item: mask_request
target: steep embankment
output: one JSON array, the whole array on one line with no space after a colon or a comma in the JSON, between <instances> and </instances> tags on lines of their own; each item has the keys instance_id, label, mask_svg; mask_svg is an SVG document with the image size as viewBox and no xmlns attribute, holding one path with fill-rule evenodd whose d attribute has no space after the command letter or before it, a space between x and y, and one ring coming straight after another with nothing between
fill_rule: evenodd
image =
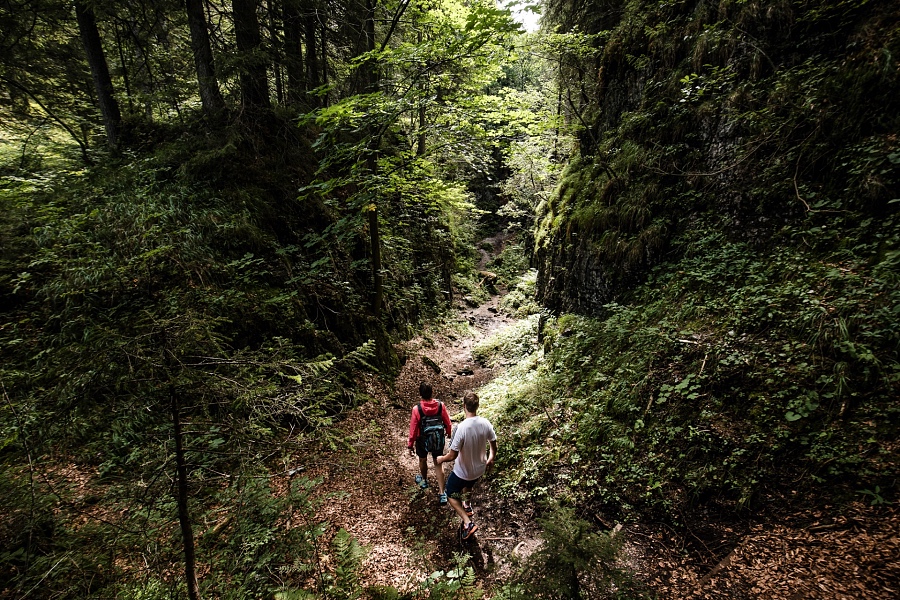
<instances>
[{"instance_id":1,"label":"steep embankment","mask_svg":"<svg viewBox=\"0 0 900 600\"><path fill-rule=\"evenodd\" d=\"M634 2L615 9L597 2L609 28L596 37L597 50L583 94L590 120L556 195L544 205L538 235L539 297L563 317L548 322L549 394L567 399L577 426L561 439L578 449L577 460L604 471L596 488L579 491L580 500L613 512L644 513L683 525L683 515L704 506L726 514L865 496L878 506L896 497L900 379L900 220L896 190L900 184L900 10L895 3L855 2L787 2Z\"/></svg>"},{"instance_id":2,"label":"steep embankment","mask_svg":"<svg viewBox=\"0 0 900 600\"><path fill-rule=\"evenodd\" d=\"M588 115L587 127L580 132L578 152L554 197L543 205L537 247L541 265L539 287L542 298L554 309L595 315L645 279L653 266L682 256L709 230L762 249L784 244L828 252L853 239L867 240L893 230L899 181L900 80L897 58L900 47L900 10L895 3L856 0L851 2L633 2L617 6L598 0L588 3L596 23L588 23L575 12L553 18L594 35L595 53L562 52L562 77L578 77L581 116Z\"/></svg>"}]
</instances>

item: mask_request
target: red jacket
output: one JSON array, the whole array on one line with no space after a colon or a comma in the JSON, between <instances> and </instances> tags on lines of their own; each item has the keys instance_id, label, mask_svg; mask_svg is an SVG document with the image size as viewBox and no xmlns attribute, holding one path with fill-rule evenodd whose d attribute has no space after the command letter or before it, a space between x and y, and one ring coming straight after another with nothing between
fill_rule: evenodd
<instances>
[{"instance_id":1,"label":"red jacket","mask_svg":"<svg viewBox=\"0 0 900 600\"><path fill-rule=\"evenodd\" d=\"M420 434L419 426L420 414L417 403L413 408L411 414L410 425L407 448L413 448L416 440ZM437 414L439 403L436 399L420 400L425 415L429 416ZM445 432L448 440L451 436L451 421L445 404L442 403L442 418L445 428Z\"/></svg>"}]
</instances>

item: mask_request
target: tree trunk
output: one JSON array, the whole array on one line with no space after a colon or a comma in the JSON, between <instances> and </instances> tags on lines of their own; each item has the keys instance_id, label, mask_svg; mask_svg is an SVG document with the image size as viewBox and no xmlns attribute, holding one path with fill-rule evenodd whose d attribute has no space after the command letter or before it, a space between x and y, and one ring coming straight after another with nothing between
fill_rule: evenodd
<instances>
[{"instance_id":1,"label":"tree trunk","mask_svg":"<svg viewBox=\"0 0 900 600\"><path fill-rule=\"evenodd\" d=\"M119 61L121 66L124 86L127 100L128 100L128 109L129 113L134 113L134 108L133 97L129 80L128 68L124 53L123 46L118 24L114 24L114 29L116 45L119 57Z\"/></svg>"},{"instance_id":2,"label":"tree trunk","mask_svg":"<svg viewBox=\"0 0 900 600\"><path fill-rule=\"evenodd\" d=\"M366 16L365 20L366 52L372 52L375 48L375 11L378 0L366 0ZM371 58L366 65L366 91L373 92L377 90L379 86L379 77L377 67L377 63Z\"/></svg>"},{"instance_id":3,"label":"tree trunk","mask_svg":"<svg viewBox=\"0 0 900 600\"><path fill-rule=\"evenodd\" d=\"M328 67L327 44L327 32L328 30L324 23L320 27L321 32L320 43L321 52L320 69L321 85L326 86L328 85ZM317 104L324 106L328 106L328 95L323 95L321 100L317 99Z\"/></svg>"},{"instance_id":4,"label":"tree trunk","mask_svg":"<svg viewBox=\"0 0 900 600\"><path fill-rule=\"evenodd\" d=\"M287 76L286 97L287 104L292 105L299 102L305 89L305 81L303 75L303 55L301 47L302 35L302 19L297 0L286 0L283 13L284 37L284 64Z\"/></svg>"},{"instance_id":5,"label":"tree trunk","mask_svg":"<svg viewBox=\"0 0 900 600\"><path fill-rule=\"evenodd\" d=\"M277 8L273 5L272 0L266 0L266 11L268 15L269 23L269 30L271 38L271 44L273 56L273 69L276 92L275 91L277 104L284 104L283 74L282 70L283 62L281 53L283 45L280 42L278 34L279 26L279 21ZM283 18L281 22L283 25Z\"/></svg>"},{"instance_id":6,"label":"tree trunk","mask_svg":"<svg viewBox=\"0 0 900 600\"><path fill-rule=\"evenodd\" d=\"M220 91L214 66L206 18L202 0L185 0L186 9L191 37L191 46L194 58L202 107L204 113L208 115L214 114L224 109L225 104Z\"/></svg>"},{"instance_id":7,"label":"tree trunk","mask_svg":"<svg viewBox=\"0 0 900 600\"><path fill-rule=\"evenodd\" d=\"M369 208L369 220L373 278L374 286L372 304L374 316L380 318L383 300L383 277L381 265L380 236L377 205L373 202ZM365 12L363 24L363 29L365 36L363 52L372 52L375 48L375 24L374 24L376 0L365 0ZM379 86L378 76L375 61L370 57L360 66L359 81L363 92L375 92ZM379 148L381 141L374 131L370 131L370 155L367 159L367 165L372 178L376 176L378 169Z\"/></svg>"},{"instance_id":8,"label":"tree trunk","mask_svg":"<svg viewBox=\"0 0 900 600\"><path fill-rule=\"evenodd\" d=\"M317 35L317 26L318 22L317 15L314 9L308 7L307 12L304 16L304 22L306 49L306 64L307 90L313 90L321 85L318 66ZM310 101L311 106L319 106L318 98L311 96Z\"/></svg>"},{"instance_id":9,"label":"tree trunk","mask_svg":"<svg viewBox=\"0 0 900 600\"><path fill-rule=\"evenodd\" d=\"M117 102L113 94L113 89L110 75L94 13L92 9L81 0L76 0L74 4L77 22L85 51L92 75L93 83L97 94L99 106L105 127L109 146L113 148L118 146L121 127L121 113Z\"/></svg>"},{"instance_id":10,"label":"tree trunk","mask_svg":"<svg viewBox=\"0 0 900 600\"><path fill-rule=\"evenodd\" d=\"M199 600L200 596L195 563L195 550L192 526L189 516L188 502L187 470L185 461L183 436L180 419L180 408L177 395L174 388L170 388L171 411L174 429L176 456L177 486L176 500L178 509L178 513L183 539L185 562L185 574L189 600Z\"/></svg>"},{"instance_id":11,"label":"tree trunk","mask_svg":"<svg viewBox=\"0 0 900 600\"><path fill-rule=\"evenodd\" d=\"M257 109L271 109L268 91L266 67L266 61L261 52L261 35L257 14L258 0L232 0L233 19L234 23L237 48L241 66L239 79L243 104L246 108Z\"/></svg>"},{"instance_id":12,"label":"tree trunk","mask_svg":"<svg viewBox=\"0 0 900 600\"><path fill-rule=\"evenodd\" d=\"M427 84L423 81L420 88L421 95L418 113L418 128L416 156L424 156L426 149L426 136L425 132L426 118L426 112ZM423 38L421 31L417 35L418 44L422 46Z\"/></svg>"},{"instance_id":13,"label":"tree trunk","mask_svg":"<svg viewBox=\"0 0 900 600\"><path fill-rule=\"evenodd\" d=\"M372 301L372 309L376 318L380 317L383 300L383 278L380 247L380 234L378 213L377 206L373 203L368 208L371 253L372 257L371 262L374 287ZM373 169L377 167L370 167Z\"/></svg>"}]
</instances>

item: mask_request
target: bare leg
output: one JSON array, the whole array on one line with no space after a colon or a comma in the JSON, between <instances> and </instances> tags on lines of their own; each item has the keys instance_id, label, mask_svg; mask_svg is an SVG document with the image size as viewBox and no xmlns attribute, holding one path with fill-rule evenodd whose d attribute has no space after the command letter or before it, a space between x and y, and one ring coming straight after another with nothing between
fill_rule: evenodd
<instances>
[{"instance_id":1,"label":"bare leg","mask_svg":"<svg viewBox=\"0 0 900 600\"><path fill-rule=\"evenodd\" d=\"M427 472L428 468L427 463L427 456L425 457L419 457L419 464L420 472L422 479L427 481Z\"/></svg>"},{"instance_id":2,"label":"bare leg","mask_svg":"<svg viewBox=\"0 0 900 600\"><path fill-rule=\"evenodd\" d=\"M445 492L445 475L442 464L440 465L435 462L434 467L435 473L438 481L439 487L439 493L442 494ZM437 458L433 456L433 461L437 461Z\"/></svg>"},{"instance_id":3,"label":"bare leg","mask_svg":"<svg viewBox=\"0 0 900 600\"><path fill-rule=\"evenodd\" d=\"M468 525L471 521L469 517L466 513L462 505L462 502L456 498L450 497L448 500L451 506L460 517L462 519L464 527Z\"/></svg>"}]
</instances>

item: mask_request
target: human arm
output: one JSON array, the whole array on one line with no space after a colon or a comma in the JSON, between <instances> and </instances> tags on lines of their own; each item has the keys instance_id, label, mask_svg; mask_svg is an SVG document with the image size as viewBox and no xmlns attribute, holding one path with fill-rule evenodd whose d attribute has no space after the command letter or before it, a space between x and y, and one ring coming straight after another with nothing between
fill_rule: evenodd
<instances>
[{"instance_id":1,"label":"human arm","mask_svg":"<svg viewBox=\"0 0 900 600\"><path fill-rule=\"evenodd\" d=\"M451 440L452 436L452 424L446 405L442 403L442 420L445 428L446 438Z\"/></svg>"},{"instance_id":2,"label":"human arm","mask_svg":"<svg viewBox=\"0 0 900 600\"><path fill-rule=\"evenodd\" d=\"M497 444L496 440L491 440L489 444L490 446L489 454L486 461L486 468L490 468L494 463L497 453Z\"/></svg>"},{"instance_id":3,"label":"human arm","mask_svg":"<svg viewBox=\"0 0 900 600\"><path fill-rule=\"evenodd\" d=\"M458 451L450 449L448 453L438 457L434 463L438 465L455 460L458 455Z\"/></svg>"},{"instance_id":4,"label":"human arm","mask_svg":"<svg viewBox=\"0 0 900 600\"><path fill-rule=\"evenodd\" d=\"M419 422L419 413L416 407L413 407L411 412L410 423L407 445L408 450L412 456L414 453L415 440L418 438Z\"/></svg>"}]
</instances>

